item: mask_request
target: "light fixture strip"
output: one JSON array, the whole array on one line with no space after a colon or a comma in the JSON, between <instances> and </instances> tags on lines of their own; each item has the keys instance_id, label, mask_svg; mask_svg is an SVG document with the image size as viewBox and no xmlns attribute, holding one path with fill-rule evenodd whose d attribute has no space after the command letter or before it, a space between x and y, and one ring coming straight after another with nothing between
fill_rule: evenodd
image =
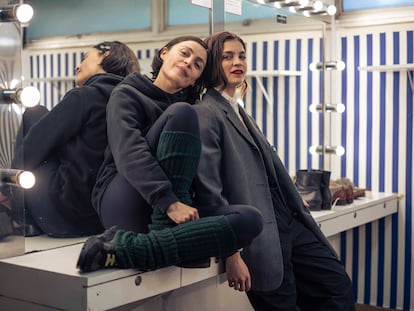
<instances>
[{"instance_id":1,"label":"light fixture strip","mask_svg":"<svg viewBox=\"0 0 414 311\"><path fill-rule=\"evenodd\" d=\"M289 8L290 11L295 12L299 12L308 17L312 15L335 15L337 10L335 6L324 2L320 0L266 0L265 3L273 3L276 8Z\"/></svg>"}]
</instances>

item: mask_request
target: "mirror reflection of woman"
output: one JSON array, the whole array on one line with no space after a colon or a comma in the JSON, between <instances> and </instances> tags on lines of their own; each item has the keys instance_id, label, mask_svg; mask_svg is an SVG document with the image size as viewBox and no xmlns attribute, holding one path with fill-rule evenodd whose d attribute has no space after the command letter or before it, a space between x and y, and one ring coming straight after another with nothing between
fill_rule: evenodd
<instances>
[{"instance_id":1,"label":"mirror reflection of woman","mask_svg":"<svg viewBox=\"0 0 414 311\"><path fill-rule=\"evenodd\" d=\"M77 87L67 92L60 102L50 111L43 106L27 108L23 115L22 128L23 141L18 141L13 164L13 168L30 170L35 174L36 182L34 188L24 191L25 227L20 223L21 229L28 236L44 233L54 237L68 237L85 236L103 231L98 217L91 203L91 194L107 143L106 126L106 106L113 88L129 74L140 70L139 62L133 51L126 44L116 41L99 43L91 48L84 56L81 62L75 69ZM20 199L14 197L13 218L17 220L23 215L18 215Z\"/></svg>"}]
</instances>

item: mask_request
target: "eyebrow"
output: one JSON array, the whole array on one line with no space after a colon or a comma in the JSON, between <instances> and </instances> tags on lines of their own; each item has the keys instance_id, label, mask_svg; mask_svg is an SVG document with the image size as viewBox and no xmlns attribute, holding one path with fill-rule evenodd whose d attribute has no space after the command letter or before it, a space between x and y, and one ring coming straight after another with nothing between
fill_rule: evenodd
<instances>
[{"instance_id":1,"label":"eyebrow","mask_svg":"<svg viewBox=\"0 0 414 311\"><path fill-rule=\"evenodd\" d=\"M202 62L203 65L205 65L205 61L200 57L196 57L196 61L198 61ZM185 45L183 47L187 48L188 49L193 53L191 54L195 54L194 50L190 47Z\"/></svg>"},{"instance_id":2,"label":"eyebrow","mask_svg":"<svg viewBox=\"0 0 414 311\"><path fill-rule=\"evenodd\" d=\"M246 54L246 51L245 50L239 51L224 50L223 53L224 54Z\"/></svg>"}]
</instances>

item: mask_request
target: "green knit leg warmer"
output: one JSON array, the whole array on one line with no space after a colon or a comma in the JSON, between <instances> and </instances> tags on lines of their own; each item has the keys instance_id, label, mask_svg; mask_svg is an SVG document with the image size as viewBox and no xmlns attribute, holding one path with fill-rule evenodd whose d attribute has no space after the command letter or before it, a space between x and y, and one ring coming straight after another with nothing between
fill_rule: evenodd
<instances>
[{"instance_id":1,"label":"green knit leg warmer","mask_svg":"<svg viewBox=\"0 0 414 311\"><path fill-rule=\"evenodd\" d=\"M147 271L178 264L185 262L213 257L226 257L234 253L237 249L237 239L233 230L225 216L215 216L213 217L207 217L192 221L170 228L166 228L162 230L152 231L148 234L136 233L128 231L118 231L114 238L115 248L118 268L137 268L141 271Z\"/></svg>"},{"instance_id":2,"label":"green knit leg warmer","mask_svg":"<svg viewBox=\"0 0 414 311\"><path fill-rule=\"evenodd\" d=\"M196 173L201 153L201 140L197 137L185 132L175 132L171 131L161 133L158 144L156 156L161 166L173 185L173 190L180 201L188 205L192 204L189 190ZM159 230L176 225L167 215L156 209L154 209L152 217L152 224L149 226L150 230Z\"/></svg>"}]
</instances>

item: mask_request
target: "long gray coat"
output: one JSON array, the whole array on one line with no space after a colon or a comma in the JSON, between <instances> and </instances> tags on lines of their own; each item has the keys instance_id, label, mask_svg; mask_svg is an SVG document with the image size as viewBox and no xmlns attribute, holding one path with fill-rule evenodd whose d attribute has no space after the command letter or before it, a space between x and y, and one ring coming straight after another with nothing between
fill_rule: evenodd
<instances>
[{"instance_id":1,"label":"long gray coat","mask_svg":"<svg viewBox=\"0 0 414 311\"><path fill-rule=\"evenodd\" d=\"M272 145L271 146L254 121L244 110L240 108L243 119L249 131L245 127L227 100L222 97L216 90L211 89L204 96L202 101L194 106L198 114L201 128L202 146L202 154L195 184L196 202L198 206L213 208L217 206L232 204L245 204L254 206L262 212L265 220L263 231L252 243L249 247L245 247L242 253L243 258L250 270L252 281L252 289L258 291L268 291L277 289L281 284L283 276L283 265L277 224L274 209L279 207L273 206L270 188L279 188L285 202L289 209L298 213L299 217L308 228L335 253L333 249L306 208L290 177ZM270 185L268 181L276 181L274 185Z\"/></svg>"}]
</instances>

